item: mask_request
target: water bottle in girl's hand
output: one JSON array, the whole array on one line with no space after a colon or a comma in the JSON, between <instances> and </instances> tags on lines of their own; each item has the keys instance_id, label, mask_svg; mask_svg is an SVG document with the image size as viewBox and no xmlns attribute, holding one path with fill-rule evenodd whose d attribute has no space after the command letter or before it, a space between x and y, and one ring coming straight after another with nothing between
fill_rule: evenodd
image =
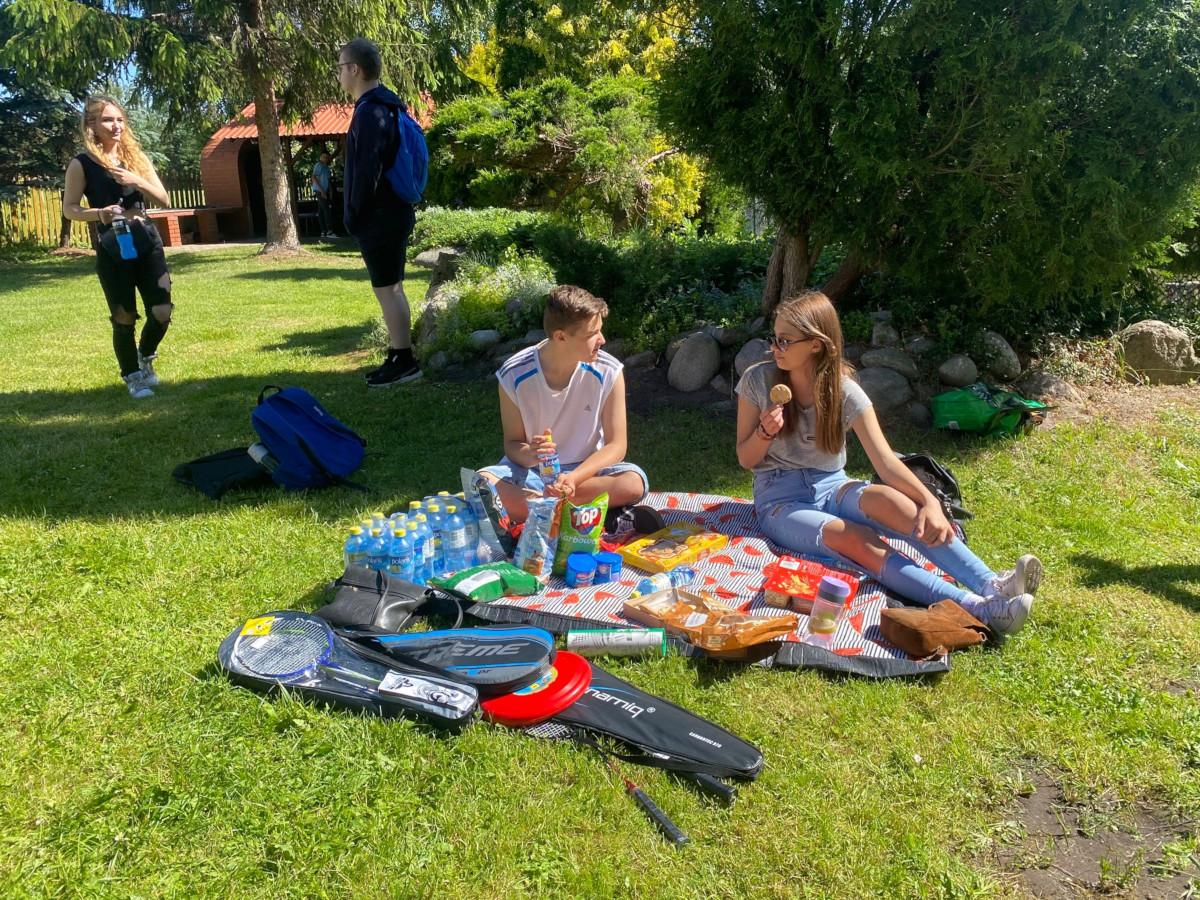
<instances>
[{"instance_id":1,"label":"water bottle in girl's hand","mask_svg":"<svg viewBox=\"0 0 1200 900\"><path fill-rule=\"evenodd\" d=\"M116 237L122 259L129 260L136 259L138 255L128 221L122 216L114 216L111 221L112 227Z\"/></svg>"},{"instance_id":2,"label":"water bottle in girl's hand","mask_svg":"<svg viewBox=\"0 0 1200 900\"><path fill-rule=\"evenodd\" d=\"M544 484L547 488L557 480L561 472L559 457L555 448L549 456L540 456L538 470ZM551 430L547 429L544 434L545 442L553 443Z\"/></svg>"}]
</instances>

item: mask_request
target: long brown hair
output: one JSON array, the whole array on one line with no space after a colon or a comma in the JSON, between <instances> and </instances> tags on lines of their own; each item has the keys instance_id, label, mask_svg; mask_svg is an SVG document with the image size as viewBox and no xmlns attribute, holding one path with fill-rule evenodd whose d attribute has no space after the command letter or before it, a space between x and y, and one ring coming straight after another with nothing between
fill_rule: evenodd
<instances>
[{"instance_id":1,"label":"long brown hair","mask_svg":"<svg viewBox=\"0 0 1200 900\"><path fill-rule=\"evenodd\" d=\"M85 102L81 119L81 133L84 146L98 161L105 165L109 165L109 158L98 138L96 128L105 107L110 105L116 107L125 119L125 126L120 139L116 145L117 157L122 167L143 178L150 179L153 174L153 168L132 130L124 107L113 98L105 96L93 96Z\"/></svg>"},{"instance_id":2,"label":"long brown hair","mask_svg":"<svg viewBox=\"0 0 1200 900\"><path fill-rule=\"evenodd\" d=\"M816 418L816 446L824 453L835 454L841 451L845 441L845 431L842 420L842 376L851 374L852 368L843 361L843 337L836 311L830 299L820 291L809 290L781 303L775 311L776 321L784 322L802 335L805 341L815 339L820 341L821 349L813 358L813 393ZM783 433L793 435L799 421L798 401L794 398L785 406ZM788 372L776 369L774 383L787 383Z\"/></svg>"}]
</instances>

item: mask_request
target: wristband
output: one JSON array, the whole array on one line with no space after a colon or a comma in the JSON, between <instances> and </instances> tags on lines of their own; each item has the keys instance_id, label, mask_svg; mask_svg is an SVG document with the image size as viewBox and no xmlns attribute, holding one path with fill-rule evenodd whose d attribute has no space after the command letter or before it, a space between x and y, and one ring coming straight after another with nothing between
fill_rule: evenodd
<instances>
[{"instance_id":1,"label":"wristband","mask_svg":"<svg viewBox=\"0 0 1200 900\"><path fill-rule=\"evenodd\" d=\"M761 440L768 442L773 440L774 436L767 433L761 422L760 422L756 430L756 434L759 438Z\"/></svg>"}]
</instances>

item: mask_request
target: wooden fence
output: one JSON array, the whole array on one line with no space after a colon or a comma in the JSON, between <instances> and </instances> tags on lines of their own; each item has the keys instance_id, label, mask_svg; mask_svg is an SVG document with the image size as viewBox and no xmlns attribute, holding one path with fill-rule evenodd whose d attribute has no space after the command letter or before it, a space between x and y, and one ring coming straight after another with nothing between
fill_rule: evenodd
<instances>
[{"instance_id":1,"label":"wooden fence","mask_svg":"<svg viewBox=\"0 0 1200 900\"><path fill-rule=\"evenodd\" d=\"M0 245L27 241L47 246L58 246L62 219L62 190L47 188L30 188L22 191L13 200L0 200ZM204 192L199 176L169 176L163 179L173 208L204 206ZM72 222L70 246L90 248L90 239L86 223Z\"/></svg>"}]
</instances>

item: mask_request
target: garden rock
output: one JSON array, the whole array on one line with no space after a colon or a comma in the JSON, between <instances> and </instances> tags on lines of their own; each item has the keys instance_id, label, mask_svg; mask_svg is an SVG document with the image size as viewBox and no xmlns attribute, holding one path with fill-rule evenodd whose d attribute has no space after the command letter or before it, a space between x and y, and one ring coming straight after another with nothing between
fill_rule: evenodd
<instances>
[{"instance_id":1,"label":"garden rock","mask_svg":"<svg viewBox=\"0 0 1200 900\"><path fill-rule=\"evenodd\" d=\"M716 392L726 395L730 393L730 386L729 382L724 375L719 373L709 381L709 386Z\"/></svg>"},{"instance_id":2,"label":"garden rock","mask_svg":"<svg viewBox=\"0 0 1200 900\"><path fill-rule=\"evenodd\" d=\"M1187 333L1166 323L1155 320L1144 320L1130 326L1116 336L1124 349L1125 364L1131 372L1143 377L1151 383L1164 384L1183 384L1200 377L1200 362L1195 353L1192 340Z\"/></svg>"},{"instance_id":3,"label":"garden rock","mask_svg":"<svg viewBox=\"0 0 1200 900\"><path fill-rule=\"evenodd\" d=\"M421 313L417 328L416 355L421 358L425 358L438 339L437 321L443 315L450 305L450 301L445 292L435 292L433 296L428 299Z\"/></svg>"},{"instance_id":4,"label":"garden rock","mask_svg":"<svg viewBox=\"0 0 1200 900\"><path fill-rule=\"evenodd\" d=\"M704 333L703 327L679 334L668 343L665 353L665 358L668 364L673 362L675 355L686 341L695 335Z\"/></svg>"},{"instance_id":5,"label":"garden rock","mask_svg":"<svg viewBox=\"0 0 1200 900\"><path fill-rule=\"evenodd\" d=\"M969 357L963 354L956 354L941 364L938 369L938 377L941 382L952 387L964 387L978 381L979 376L978 367Z\"/></svg>"},{"instance_id":6,"label":"garden rock","mask_svg":"<svg viewBox=\"0 0 1200 900\"><path fill-rule=\"evenodd\" d=\"M626 345L624 339L620 338L615 338L606 342L603 348L604 350L618 360L623 360L626 354Z\"/></svg>"},{"instance_id":7,"label":"garden rock","mask_svg":"<svg viewBox=\"0 0 1200 900\"><path fill-rule=\"evenodd\" d=\"M730 398L720 400L715 402L710 405L710 409L716 412L728 414L736 411L737 407L737 400Z\"/></svg>"},{"instance_id":8,"label":"garden rock","mask_svg":"<svg viewBox=\"0 0 1200 900\"><path fill-rule=\"evenodd\" d=\"M879 412L888 412L899 408L910 402L915 394L908 380L898 372L890 368L880 367L869 367L860 370L857 374L859 384L869 397Z\"/></svg>"},{"instance_id":9,"label":"garden rock","mask_svg":"<svg viewBox=\"0 0 1200 900\"><path fill-rule=\"evenodd\" d=\"M526 346L537 344L546 339L547 335L544 329L532 329L525 334L522 340Z\"/></svg>"},{"instance_id":10,"label":"garden rock","mask_svg":"<svg viewBox=\"0 0 1200 900\"><path fill-rule=\"evenodd\" d=\"M683 342L674 355L668 371L668 383L677 390L685 393L696 391L708 384L720 369L720 347L712 337L703 333L696 333Z\"/></svg>"},{"instance_id":11,"label":"garden rock","mask_svg":"<svg viewBox=\"0 0 1200 900\"><path fill-rule=\"evenodd\" d=\"M933 427L933 415L930 407L924 403L916 401L909 403L905 408L904 417L906 422L917 428L927 430Z\"/></svg>"},{"instance_id":12,"label":"garden rock","mask_svg":"<svg viewBox=\"0 0 1200 900\"><path fill-rule=\"evenodd\" d=\"M467 339L468 346L476 350L485 350L495 346L500 342L501 338L500 332L494 329L483 329L472 332Z\"/></svg>"},{"instance_id":13,"label":"garden rock","mask_svg":"<svg viewBox=\"0 0 1200 900\"><path fill-rule=\"evenodd\" d=\"M770 358L770 343L764 339L756 338L747 342L736 355L733 366L736 375L740 377L748 367L756 363L761 362Z\"/></svg>"},{"instance_id":14,"label":"garden rock","mask_svg":"<svg viewBox=\"0 0 1200 900\"><path fill-rule=\"evenodd\" d=\"M922 357L934 351L939 344L934 340L925 335L917 335L907 340L904 345L905 351L914 357Z\"/></svg>"},{"instance_id":15,"label":"garden rock","mask_svg":"<svg viewBox=\"0 0 1200 900\"><path fill-rule=\"evenodd\" d=\"M875 325L872 331L871 344L875 347L892 346L899 342L900 336L897 330L890 324L886 322L880 322Z\"/></svg>"},{"instance_id":16,"label":"garden rock","mask_svg":"<svg viewBox=\"0 0 1200 900\"><path fill-rule=\"evenodd\" d=\"M744 343L749 337L749 333L746 329L739 327L709 325L703 330L716 340L722 348L730 348Z\"/></svg>"},{"instance_id":17,"label":"garden rock","mask_svg":"<svg viewBox=\"0 0 1200 900\"><path fill-rule=\"evenodd\" d=\"M765 330L766 326L766 321L765 317L759 316L748 325L748 329L751 334L756 334Z\"/></svg>"},{"instance_id":18,"label":"garden rock","mask_svg":"<svg viewBox=\"0 0 1200 900\"><path fill-rule=\"evenodd\" d=\"M517 350L521 348L522 344L518 339L512 339L497 344L492 351L493 358L500 360L506 359Z\"/></svg>"},{"instance_id":19,"label":"garden rock","mask_svg":"<svg viewBox=\"0 0 1200 900\"><path fill-rule=\"evenodd\" d=\"M449 250L451 248L433 248L421 252L414 257L413 261L413 265L424 268L432 269L436 267L441 253L445 250Z\"/></svg>"},{"instance_id":20,"label":"garden rock","mask_svg":"<svg viewBox=\"0 0 1200 900\"><path fill-rule=\"evenodd\" d=\"M909 380L916 380L919 376L918 368L910 356L901 349L894 347L886 347L865 352L861 358L862 367L882 367L891 369L899 373Z\"/></svg>"},{"instance_id":21,"label":"garden rock","mask_svg":"<svg viewBox=\"0 0 1200 900\"><path fill-rule=\"evenodd\" d=\"M439 251L437 262L433 269L432 280L443 283L452 279L457 275L464 252L454 248L444 248Z\"/></svg>"},{"instance_id":22,"label":"garden rock","mask_svg":"<svg viewBox=\"0 0 1200 900\"><path fill-rule=\"evenodd\" d=\"M1042 372L1030 372L1014 385L1022 396L1042 402L1065 401L1078 402L1083 398L1072 384L1058 377Z\"/></svg>"},{"instance_id":23,"label":"garden rock","mask_svg":"<svg viewBox=\"0 0 1200 900\"><path fill-rule=\"evenodd\" d=\"M873 323L890 323L892 320L892 314L890 310L878 310L870 312L870 318Z\"/></svg>"},{"instance_id":24,"label":"garden rock","mask_svg":"<svg viewBox=\"0 0 1200 900\"><path fill-rule=\"evenodd\" d=\"M438 371L446 368L449 364L449 355L444 351L439 350L432 354L424 363L423 366L431 371Z\"/></svg>"},{"instance_id":25,"label":"garden rock","mask_svg":"<svg viewBox=\"0 0 1200 900\"><path fill-rule=\"evenodd\" d=\"M626 369L635 370L652 368L656 362L657 354L652 350L648 350L631 356L624 360L624 365Z\"/></svg>"},{"instance_id":26,"label":"garden rock","mask_svg":"<svg viewBox=\"0 0 1200 900\"><path fill-rule=\"evenodd\" d=\"M862 344L854 342L844 344L843 349L843 356L844 360L854 366L858 366L866 349Z\"/></svg>"},{"instance_id":27,"label":"garden rock","mask_svg":"<svg viewBox=\"0 0 1200 900\"><path fill-rule=\"evenodd\" d=\"M1020 375L1021 367L1016 353L1004 337L993 331L983 331L978 337L974 357L983 371L1003 381L1011 381Z\"/></svg>"}]
</instances>

